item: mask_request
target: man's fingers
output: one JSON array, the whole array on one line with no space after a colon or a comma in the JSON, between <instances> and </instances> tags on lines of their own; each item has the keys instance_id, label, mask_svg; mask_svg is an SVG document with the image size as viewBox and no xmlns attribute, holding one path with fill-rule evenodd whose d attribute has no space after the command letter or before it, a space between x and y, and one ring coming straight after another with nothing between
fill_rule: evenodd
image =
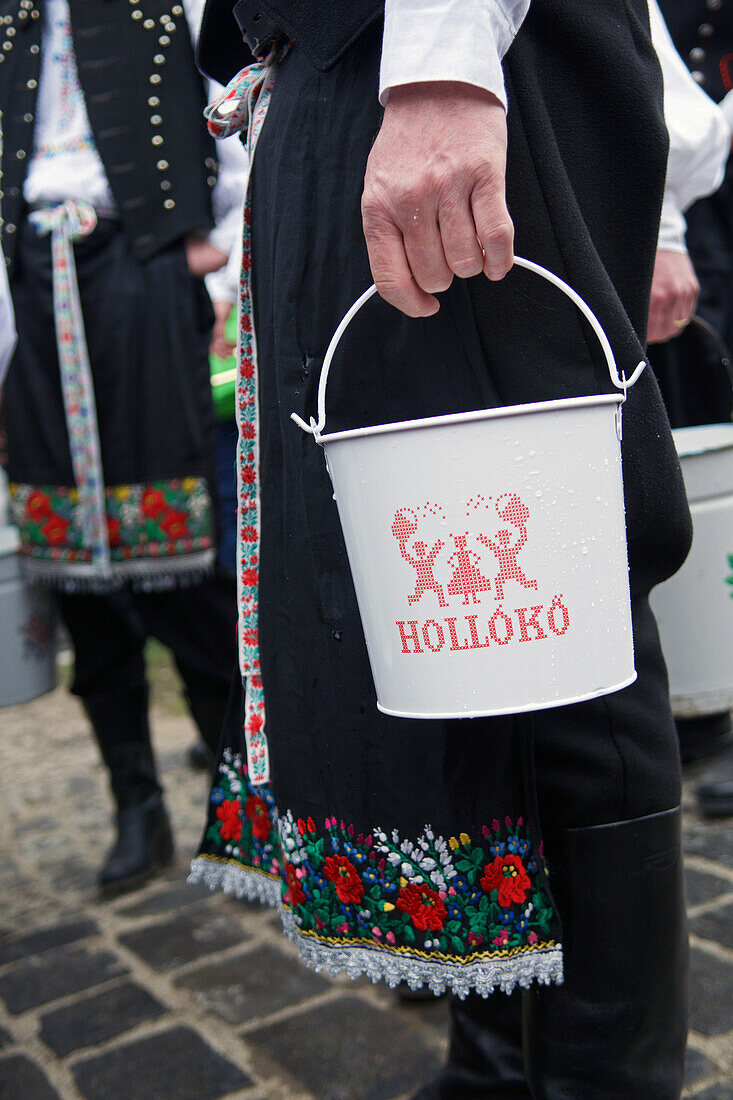
<instances>
[{"instance_id":1,"label":"man's fingers","mask_svg":"<svg viewBox=\"0 0 733 1100\"><path fill-rule=\"evenodd\" d=\"M453 274L446 260L439 226L436 218L428 214L422 217L416 214L412 220L401 227L405 252L414 280L421 289L429 294L439 293L448 289L453 279Z\"/></svg>"},{"instance_id":2,"label":"man's fingers","mask_svg":"<svg viewBox=\"0 0 733 1100\"><path fill-rule=\"evenodd\" d=\"M439 210L439 225L443 250L448 267L458 278L468 278L479 274L483 270L484 258L482 247L478 240L472 210L467 206L460 207L454 204L444 204Z\"/></svg>"},{"instance_id":3,"label":"man's fingers","mask_svg":"<svg viewBox=\"0 0 733 1100\"><path fill-rule=\"evenodd\" d=\"M420 288L415 281L409 264L401 231L387 218L377 213L364 203L363 216L365 236L372 274L380 296L407 315L412 317L429 316L437 312L440 306L434 297Z\"/></svg>"},{"instance_id":4,"label":"man's fingers","mask_svg":"<svg viewBox=\"0 0 733 1100\"><path fill-rule=\"evenodd\" d=\"M512 222L505 204L502 192L497 192L496 187L487 187L474 189L471 201L476 233L484 251L483 271L490 280L497 281L503 278L513 266L514 231Z\"/></svg>"}]
</instances>

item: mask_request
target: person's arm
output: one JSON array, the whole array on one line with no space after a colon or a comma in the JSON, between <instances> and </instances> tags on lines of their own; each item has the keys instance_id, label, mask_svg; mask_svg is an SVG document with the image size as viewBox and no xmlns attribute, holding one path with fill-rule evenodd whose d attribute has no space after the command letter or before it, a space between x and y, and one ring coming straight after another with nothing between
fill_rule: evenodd
<instances>
[{"instance_id":1,"label":"person's arm","mask_svg":"<svg viewBox=\"0 0 733 1100\"><path fill-rule=\"evenodd\" d=\"M670 139L670 148L651 295L647 338L649 343L663 342L679 334L694 312L699 292L699 285L685 246L686 223L683 212L695 201L720 187L730 144L730 132L722 112L694 81L674 46L656 0L648 0L652 39L661 64L664 80L664 112Z\"/></svg>"},{"instance_id":2,"label":"person's arm","mask_svg":"<svg viewBox=\"0 0 733 1100\"><path fill-rule=\"evenodd\" d=\"M438 311L435 293L447 289L454 276L467 277L483 272L491 279L502 279L513 263L513 227L505 204L506 137L505 100L501 61L529 8L529 0L387 0L379 96L386 103L383 123L368 160L362 203L364 230L374 280L382 297L410 316L427 316Z\"/></svg>"}]
</instances>

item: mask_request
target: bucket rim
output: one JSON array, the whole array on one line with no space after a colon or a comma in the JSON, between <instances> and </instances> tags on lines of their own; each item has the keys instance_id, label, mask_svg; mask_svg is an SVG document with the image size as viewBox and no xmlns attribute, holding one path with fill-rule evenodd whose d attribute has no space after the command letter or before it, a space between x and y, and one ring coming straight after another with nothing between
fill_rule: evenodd
<instances>
[{"instance_id":1,"label":"bucket rim","mask_svg":"<svg viewBox=\"0 0 733 1100\"><path fill-rule=\"evenodd\" d=\"M481 709L474 711L435 713L418 713L387 708L377 701L377 708L380 712L392 717L430 720L467 719L485 717L497 717L557 708L591 700L620 691L634 683L638 677L635 668L632 674L612 686L604 687L582 694L560 699L501 708Z\"/></svg>"},{"instance_id":2,"label":"bucket rim","mask_svg":"<svg viewBox=\"0 0 733 1100\"><path fill-rule=\"evenodd\" d=\"M546 412L561 411L567 409L607 405L622 405L625 399L623 393L593 395L565 398L449 414L350 429L324 435L315 434L316 441L325 445L333 442L411 430L478 422L484 420L495 420Z\"/></svg>"}]
</instances>

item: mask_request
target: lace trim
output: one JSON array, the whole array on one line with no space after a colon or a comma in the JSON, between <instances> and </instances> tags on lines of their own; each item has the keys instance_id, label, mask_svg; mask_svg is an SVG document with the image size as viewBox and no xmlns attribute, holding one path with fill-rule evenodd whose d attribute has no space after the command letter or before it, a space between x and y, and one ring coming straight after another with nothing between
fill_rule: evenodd
<instances>
[{"instance_id":1,"label":"lace trim","mask_svg":"<svg viewBox=\"0 0 733 1100\"><path fill-rule=\"evenodd\" d=\"M304 935L298 927L293 913L281 903L281 881L270 876L228 861L209 857L198 857L192 861L188 882L192 884L203 882L212 890L218 889L248 900L258 900L279 909L286 935L298 948L301 961L316 972L324 971L332 977L345 972L352 980L365 976L375 983L383 980L391 989L405 982L413 990L427 985L436 995L448 991L463 999L472 991L486 998L496 989L508 994L517 986L527 988L534 982L545 985L563 983L563 952L559 945L537 948L512 958L487 959L465 964L418 958L412 955L389 951L377 946L332 946L314 937Z\"/></svg>"},{"instance_id":2,"label":"lace trim","mask_svg":"<svg viewBox=\"0 0 733 1100\"><path fill-rule=\"evenodd\" d=\"M112 563L107 574L101 577L93 564L87 563L37 561L26 555L21 555L21 563L25 578L30 582L53 586L62 591L72 593L78 592L103 593L128 584L135 589L146 591L166 590L175 587L185 587L199 583L212 574L216 556L214 548L194 553L152 561L137 561Z\"/></svg>"},{"instance_id":3,"label":"lace trim","mask_svg":"<svg viewBox=\"0 0 733 1100\"><path fill-rule=\"evenodd\" d=\"M560 946L532 950L530 954L513 958L487 959L479 962L462 964L417 958L386 951L379 947L332 947L322 941L306 937L298 928L292 913L280 905L285 932L290 940L297 945L301 962L318 972L324 971L332 977L344 972L353 980L366 975L374 984L383 980L391 989L405 982L413 990L426 985L437 995L448 991L463 999L472 991L486 998L496 989L509 994L518 985L526 989L535 981L541 984L563 984L563 954Z\"/></svg>"},{"instance_id":4,"label":"lace trim","mask_svg":"<svg viewBox=\"0 0 733 1100\"><path fill-rule=\"evenodd\" d=\"M226 894L234 894L237 898L260 902L274 908L279 906L281 893L281 880L266 873L255 870L230 861L213 857L197 857L192 861L187 882L191 884L205 883L211 891L220 890Z\"/></svg>"}]
</instances>

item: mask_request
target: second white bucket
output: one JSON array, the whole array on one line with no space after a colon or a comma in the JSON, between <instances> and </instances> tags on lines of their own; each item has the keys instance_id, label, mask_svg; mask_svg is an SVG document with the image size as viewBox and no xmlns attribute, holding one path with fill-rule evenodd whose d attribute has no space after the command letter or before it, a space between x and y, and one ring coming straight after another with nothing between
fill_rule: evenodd
<instances>
[{"instance_id":1,"label":"second white bucket","mask_svg":"<svg viewBox=\"0 0 733 1100\"><path fill-rule=\"evenodd\" d=\"M508 714L570 704L619 690L635 680L620 449L621 404L645 365L641 362L627 381L619 377L607 336L587 304L559 278L538 265L517 257L514 263L543 276L566 293L589 320L603 348L612 381L621 392L478 411L324 434L326 382L333 354L352 317L375 292L373 286L354 305L338 327L325 358L319 386L318 422L292 418L325 448L351 568L380 710L398 717L439 719Z\"/></svg>"}]
</instances>

